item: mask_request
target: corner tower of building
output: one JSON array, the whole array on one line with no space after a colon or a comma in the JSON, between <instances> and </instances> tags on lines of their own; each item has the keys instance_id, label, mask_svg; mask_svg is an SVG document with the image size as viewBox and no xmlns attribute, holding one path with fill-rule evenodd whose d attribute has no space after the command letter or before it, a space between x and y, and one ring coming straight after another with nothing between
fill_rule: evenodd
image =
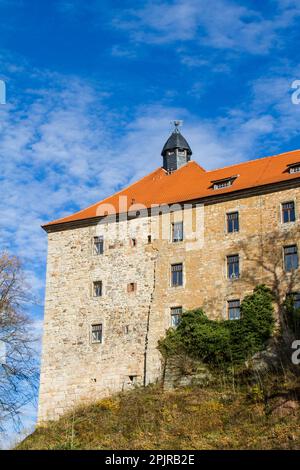
<instances>
[{"instance_id":1,"label":"corner tower of building","mask_svg":"<svg viewBox=\"0 0 300 470\"><path fill-rule=\"evenodd\" d=\"M171 135L168 139L164 146L161 154L163 157L163 167L169 174L186 164L191 159L192 151L188 143L179 130L180 121L174 121L175 128Z\"/></svg>"}]
</instances>

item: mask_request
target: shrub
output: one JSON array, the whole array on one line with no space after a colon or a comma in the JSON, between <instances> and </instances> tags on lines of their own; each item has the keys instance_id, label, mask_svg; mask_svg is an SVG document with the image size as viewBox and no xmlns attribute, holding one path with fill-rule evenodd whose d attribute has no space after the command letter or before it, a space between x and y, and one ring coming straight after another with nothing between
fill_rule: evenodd
<instances>
[{"instance_id":1,"label":"shrub","mask_svg":"<svg viewBox=\"0 0 300 470\"><path fill-rule=\"evenodd\" d=\"M294 303L294 295L292 294L288 296L287 297L284 306L284 314L285 326L289 331L295 335L295 337L298 337L300 333L300 308L295 308Z\"/></svg>"},{"instance_id":2,"label":"shrub","mask_svg":"<svg viewBox=\"0 0 300 470\"><path fill-rule=\"evenodd\" d=\"M264 284L255 288L252 294L245 297L241 304L241 320L228 320L216 321L208 319L202 309L191 310L183 313L182 319L176 330L172 329L168 330L164 339L159 342L158 348L165 358L183 352L196 359L200 359L212 366L225 366L231 364L240 364L257 352L264 348L267 340L271 337L274 326L273 297L271 292Z\"/></svg>"}]
</instances>

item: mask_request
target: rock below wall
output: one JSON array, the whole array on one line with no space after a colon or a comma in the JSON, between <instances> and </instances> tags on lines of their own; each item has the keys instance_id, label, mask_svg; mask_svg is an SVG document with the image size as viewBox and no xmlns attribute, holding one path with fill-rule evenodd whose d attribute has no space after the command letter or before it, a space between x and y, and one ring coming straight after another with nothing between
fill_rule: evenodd
<instances>
[{"instance_id":1,"label":"rock below wall","mask_svg":"<svg viewBox=\"0 0 300 470\"><path fill-rule=\"evenodd\" d=\"M184 355L179 355L168 359L167 360L164 368L164 372L162 380L164 390L171 390L177 387L193 385L202 385L204 386L211 382L213 378L207 367L200 361L194 360Z\"/></svg>"}]
</instances>

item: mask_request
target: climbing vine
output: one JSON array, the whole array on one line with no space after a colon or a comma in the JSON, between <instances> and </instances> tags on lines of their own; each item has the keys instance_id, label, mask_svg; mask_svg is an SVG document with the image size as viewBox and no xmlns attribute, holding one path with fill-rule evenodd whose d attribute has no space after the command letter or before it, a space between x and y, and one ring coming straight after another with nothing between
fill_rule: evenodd
<instances>
[{"instance_id":1,"label":"climbing vine","mask_svg":"<svg viewBox=\"0 0 300 470\"><path fill-rule=\"evenodd\" d=\"M168 329L165 338L159 341L158 348L165 358L180 353L185 353L191 357L198 359L213 366L223 366L242 363L258 351L263 350L274 329L274 319L273 296L269 288L263 285L259 285L254 290L252 294L245 297L241 304L241 318L237 320L227 320L215 321L208 318L202 309L197 309L184 312L180 323L176 329Z\"/></svg>"}]
</instances>

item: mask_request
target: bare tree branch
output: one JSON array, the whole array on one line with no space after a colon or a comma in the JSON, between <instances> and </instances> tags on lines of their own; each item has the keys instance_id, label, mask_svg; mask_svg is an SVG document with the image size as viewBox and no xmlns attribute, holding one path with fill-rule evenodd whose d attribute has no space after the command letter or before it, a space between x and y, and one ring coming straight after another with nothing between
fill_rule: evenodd
<instances>
[{"instance_id":1,"label":"bare tree branch","mask_svg":"<svg viewBox=\"0 0 300 470\"><path fill-rule=\"evenodd\" d=\"M32 324L26 312L26 305L30 302L29 287L25 282L20 262L18 258L11 256L7 253L2 253L0 256L0 430L4 430L4 425L7 420L12 419L16 426L18 425L20 409L33 400L36 394L38 373L37 375L37 368L36 353L34 349L34 345L35 339L32 333Z\"/></svg>"}]
</instances>

